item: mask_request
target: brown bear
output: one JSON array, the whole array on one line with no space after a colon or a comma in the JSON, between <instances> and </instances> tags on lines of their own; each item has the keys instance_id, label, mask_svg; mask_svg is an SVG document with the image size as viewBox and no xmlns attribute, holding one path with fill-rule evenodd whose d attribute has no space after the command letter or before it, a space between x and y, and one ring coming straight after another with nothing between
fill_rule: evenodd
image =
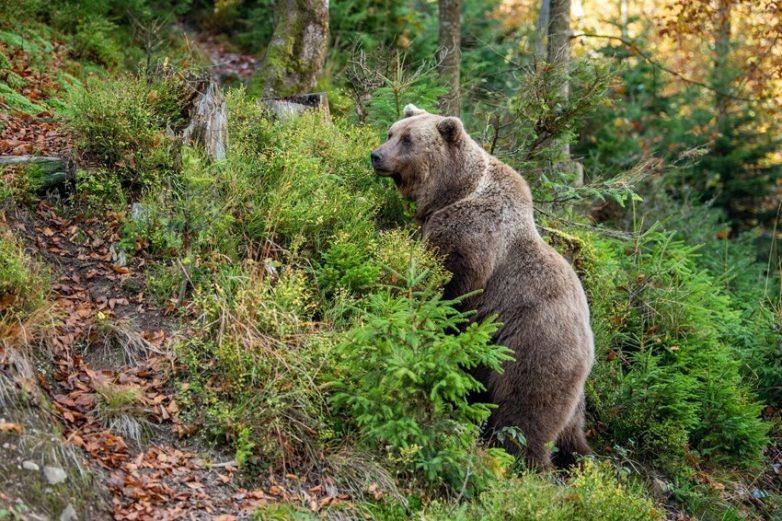
<instances>
[{"instance_id":1,"label":"brown bear","mask_svg":"<svg viewBox=\"0 0 782 521\"><path fill-rule=\"evenodd\" d=\"M591 453L584 434L584 384L593 364L594 350L587 299L577 275L567 261L541 239L533 220L533 204L530 189L520 174L488 153L469 136L458 118L437 116L408 104L401 119L390 127L387 142L372 152L371 161L377 175L392 177L400 193L416 202L415 218L422 227L424 239L443 256L445 266L453 276L444 289L445 298L454 298L476 290L483 291L463 302L464 307L476 310L475 321L497 314L501 324L494 341L515 351L515 361L507 363L502 374L483 369L475 372L495 406L485 432L494 442L503 427L517 426L527 439L522 453L530 464L546 468L551 465L551 443L558 445L558 461L570 463L576 455ZM511 453L520 454L519 444L505 436L502 443Z\"/></svg>"}]
</instances>

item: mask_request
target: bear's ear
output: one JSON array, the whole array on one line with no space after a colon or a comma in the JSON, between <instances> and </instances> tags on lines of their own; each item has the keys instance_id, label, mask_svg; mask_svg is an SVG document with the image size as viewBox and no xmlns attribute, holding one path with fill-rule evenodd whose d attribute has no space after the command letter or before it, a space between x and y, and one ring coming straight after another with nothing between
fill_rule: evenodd
<instances>
[{"instance_id":1,"label":"bear's ear","mask_svg":"<svg viewBox=\"0 0 782 521\"><path fill-rule=\"evenodd\" d=\"M425 114L427 111L420 109L413 104L409 104L404 107L403 115L405 119L414 116Z\"/></svg>"},{"instance_id":2,"label":"bear's ear","mask_svg":"<svg viewBox=\"0 0 782 521\"><path fill-rule=\"evenodd\" d=\"M460 119L453 117L447 117L440 121L437 125L438 130L446 142L453 144L455 144L459 142L462 136L464 129Z\"/></svg>"}]
</instances>

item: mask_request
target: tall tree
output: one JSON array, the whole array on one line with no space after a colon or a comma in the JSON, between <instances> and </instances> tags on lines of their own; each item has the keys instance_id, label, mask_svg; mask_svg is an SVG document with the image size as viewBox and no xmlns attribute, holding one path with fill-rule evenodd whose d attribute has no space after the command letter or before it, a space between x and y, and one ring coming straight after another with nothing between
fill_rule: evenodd
<instances>
[{"instance_id":1,"label":"tall tree","mask_svg":"<svg viewBox=\"0 0 782 521\"><path fill-rule=\"evenodd\" d=\"M536 27L535 44L535 49L534 49L536 61L541 64L547 61L548 49L548 31L550 19L550 14L551 0L541 0Z\"/></svg>"},{"instance_id":2,"label":"tall tree","mask_svg":"<svg viewBox=\"0 0 782 521\"><path fill-rule=\"evenodd\" d=\"M777 218L779 195L778 188L782 175L782 163L778 158L782 137L771 129L777 127L780 116L778 96L773 96L782 68L782 59L778 61L782 6L774 0L676 0L671 4L674 13L663 19L664 27L659 34L690 46L692 57L677 68L678 75L696 80L687 80L691 89L699 88L698 97L709 92L712 102L711 107L699 99L689 124L699 132L690 132L682 138L709 150L684 178L710 205L723 208L734 226L739 229L764 225L770 229ZM701 57L706 56L711 63L709 68ZM732 38L734 33L741 37Z\"/></svg>"},{"instance_id":3,"label":"tall tree","mask_svg":"<svg viewBox=\"0 0 782 521\"><path fill-rule=\"evenodd\" d=\"M550 2L550 17L548 27L548 62L553 65L565 68L568 66L570 59L570 38L571 34L570 27L571 0L542 0ZM569 83L566 78L560 85L561 92L564 98L568 98L569 88ZM569 153L567 159L569 159Z\"/></svg>"},{"instance_id":4,"label":"tall tree","mask_svg":"<svg viewBox=\"0 0 782 521\"><path fill-rule=\"evenodd\" d=\"M558 95L566 101L569 94L569 86L567 70L570 60L570 43L571 31L570 27L571 11L571 0L541 0L537 26L538 31L536 39L535 50L536 61L540 64L547 63L565 70L558 88ZM566 142L562 144L560 162L554 167L561 171L568 171L574 173L574 184L580 186L583 182L583 167L580 163L571 161L570 144Z\"/></svg>"},{"instance_id":5,"label":"tall tree","mask_svg":"<svg viewBox=\"0 0 782 521\"><path fill-rule=\"evenodd\" d=\"M713 83L715 90L716 109L718 116L718 128L720 132L724 132L727 118L728 105L730 101L728 94L733 75L730 58L731 42L731 0L718 0L716 13L714 47Z\"/></svg>"},{"instance_id":6,"label":"tall tree","mask_svg":"<svg viewBox=\"0 0 782 521\"><path fill-rule=\"evenodd\" d=\"M263 84L263 93L265 97L278 96L287 96L304 93L312 89L321 73L328 47L329 29L328 0L277 0L275 8L275 29L270 43L267 48L263 64L259 71Z\"/></svg>"},{"instance_id":7,"label":"tall tree","mask_svg":"<svg viewBox=\"0 0 782 521\"><path fill-rule=\"evenodd\" d=\"M439 99L439 106L441 114L449 116L460 116L460 63L461 53L460 22L461 0L439 0L439 28L440 56L439 71L446 79L448 86L448 92Z\"/></svg>"}]
</instances>

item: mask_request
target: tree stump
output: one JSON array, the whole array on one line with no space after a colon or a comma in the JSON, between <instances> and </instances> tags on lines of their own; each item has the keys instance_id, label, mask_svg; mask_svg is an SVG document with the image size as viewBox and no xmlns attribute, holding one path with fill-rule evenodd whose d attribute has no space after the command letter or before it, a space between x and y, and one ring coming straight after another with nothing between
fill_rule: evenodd
<instances>
[{"instance_id":1,"label":"tree stump","mask_svg":"<svg viewBox=\"0 0 782 521\"><path fill-rule=\"evenodd\" d=\"M183 142L202 146L212 161L221 161L225 159L228 142L227 119L227 110L225 100L219 85L215 80L211 78L203 92L199 93L194 102L195 109L189 124L182 133Z\"/></svg>"}]
</instances>

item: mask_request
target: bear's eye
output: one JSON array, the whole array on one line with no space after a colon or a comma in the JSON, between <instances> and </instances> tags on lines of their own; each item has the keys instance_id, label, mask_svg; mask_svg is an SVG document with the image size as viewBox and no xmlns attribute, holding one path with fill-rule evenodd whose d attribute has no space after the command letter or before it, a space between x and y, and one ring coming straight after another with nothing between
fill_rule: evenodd
<instances>
[{"instance_id":1,"label":"bear's eye","mask_svg":"<svg viewBox=\"0 0 782 521\"><path fill-rule=\"evenodd\" d=\"M409 135L405 134L401 139L402 144L409 145L413 142L412 141Z\"/></svg>"},{"instance_id":2,"label":"bear's eye","mask_svg":"<svg viewBox=\"0 0 782 521\"><path fill-rule=\"evenodd\" d=\"M387 136L387 139L390 140L392 139L393 135L390 131Z\"/></svg>"}]
</instances>

